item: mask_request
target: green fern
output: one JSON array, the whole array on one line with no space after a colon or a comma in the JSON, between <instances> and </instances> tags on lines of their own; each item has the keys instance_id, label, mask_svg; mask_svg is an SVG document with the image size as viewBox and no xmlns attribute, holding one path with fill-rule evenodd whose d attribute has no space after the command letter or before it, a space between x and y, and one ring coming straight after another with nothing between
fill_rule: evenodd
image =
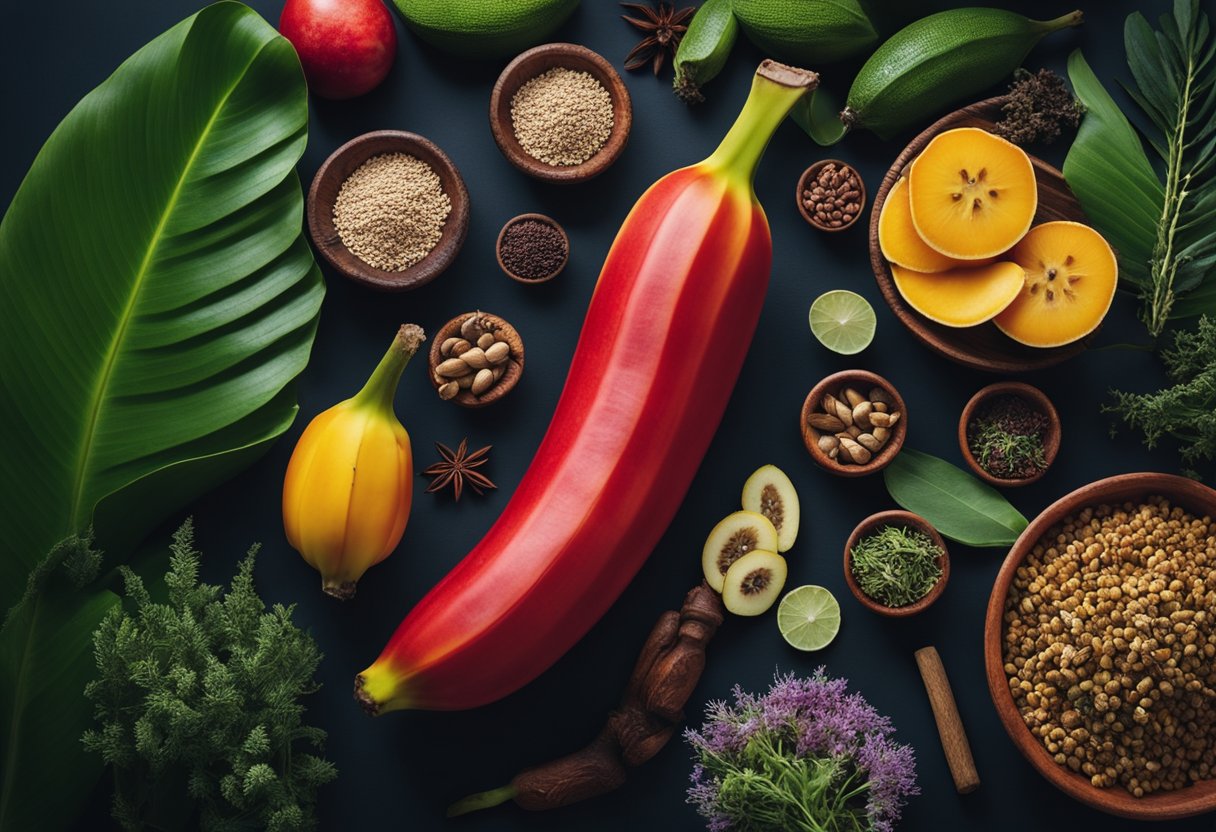
<instances>
[{"instance_id":1,"label":"green fern","mask_svg":"<svg viewBox=\"0 0 1216 832\"><path fill-rule=\"evenodd\" d=\"M175 533L167 576L168 603L155 603L138 575L123 567L129 612L116 607L93 635L98 676L84 691L94 703L98 727L82 736L86 749L100 754L115 771L114 818L124 829L139 829L167 812L190 812L189 825L213 832L250 829L295 830L314 828L315 789L337 776L332 763L301 748L323 749L326 733L304 723L302 697L319 689L313 675L322 657L311 637L292 623L293 608L276 605L268 611L253 587L254 547L242 561L228 591L198 582L199 555L194 548L192 526L189 520Z\"/></svg>"}]
</instances>

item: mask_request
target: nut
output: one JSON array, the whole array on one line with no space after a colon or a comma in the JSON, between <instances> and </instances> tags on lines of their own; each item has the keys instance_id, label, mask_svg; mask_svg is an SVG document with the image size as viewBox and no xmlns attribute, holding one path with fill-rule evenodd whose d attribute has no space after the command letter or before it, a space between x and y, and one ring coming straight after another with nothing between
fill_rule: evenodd
<instances>
[{"instance_id":1,"label":"nut","mask_svg":"<svg viewBox=\"0 0 1216 832\"><path fill-rule=\"evenodd\" d=\"M871 435L881 443L885 444L891 434L889 428L879 427L874 427L871 432Z\"/></svg>"},{"instance_id":2,"label":"nut","mask_svg":"<svg viewBox=\"0 0 1216 832\"><path fill-rule=\"evenodd\" d=\"M439 364L435 369L436 374L445 378L457 378L466 375L470 372L470 365L466 363L464 359L458 357L448 359Z\"/></svg>"},{"instance_id":3,"label":"nut","mask_svg":"<svg viewBox=\"0 0 1216 832\"><path fill-rule=\"evenodd\" d=\"M871 428L870 416L873 408L872 403L868 401L862 401L854 406L852 412L852 418L855 425L867 430Z\"/></svg>"},{"instance_id":4,"label":"nut","mask_svg":"<svg viewBox=\"0 0 1216 832\"><path fill-rule=\"evenodd\" d=\"M459 393L460 387L458 381L449 381L438 387L438 394L442 400L449 400L455 397Z\"/></svg>"},{"instance_id":5,"label":"nut","mask_svg":"<svg viewBox=\"0 0 1216 832\"><path fill-rule=\"evenodd\" d=\"M469 372L464 375L456 379L458 386L463 390L467 390L471 388L475 373Z\"/></svg>"},{"instance_id":6,"label":"nut","mask_svg":"<svg viewBox=\"0 0 1216 832\"><path fill-rule=\"evenodd\" d=\"M471 390L474 396L479 396L486 392L495 382L493 371L487 368L483 368L478 370L472 381Z\"/></svg>"},{"instance_id":7,"label":"nut","mask_svg":"<svg viewBox=\"0 0 1216 832\"><path fill-rule=\"evenodd\" d=\"M893 427L898 421L901 414L898 411L889 413L870 413L870 421L873 426L888 428Z\"/></svg>"},{"instance_id":8,"label":"nut","mask_svg":"<svg viewBox=\"0 0 1216 832\"><path fill-rule=\"evenodd\" d=\"M825 413L813 413L809 416L808 423L815 429L833 434L839 432L844 431L845 427L844 423L834 415L829 415Z\"/></svg>"},{"instance_id":9,"label":"nut","mask_svg":"<svg viewBox=\"0 0 1216 832\"><path fill-rule=\"evenodd\" d=\"M873 411L878 412L884 413L888 412L888 404L881 402L873 402Z\"/></svg>"},{"instance_id":10,"label":"nut","mask_svg":"<svg viewBox=\"0 0 1216 832\"><path fill-rule=\"evenodd\" d=\"M877 452L882 448L885 443L872 434L868 433L863 433L856 437L856 441L871 452Z\"/></svg>"},{"instance_id":11,"label":"nut","mask_svg":"<svg viewBox=\"0 0 1216 832\"><path fill-rule=\"evenodd\" d=\"M867 401L858 391L852 388L846 388L843 392L844 399L846 400L850 408L855 408L862 403Z\"/></svg>"},{"instance_id":12,"label":"nut","mask_svg":"<svg viewBox=\"0 0 1216 832\"><path fill-rule=\"evenodd\" d=\"M484 333L477 339L476 346L484 350L494 343L495 343L495 336L491 333L488 332Z\"/></svg>"},{"instance_id":13,"label":"nut","mask_svg":"<svg viewBox=\"0 0 1216 832\"><path fill-rule=\"evenodd\" d=\"M445 340L442 344L440 350L441 355L445 357L449 357L452 355L453 349L456 345L463 342L463 339L456 337L452 337Z\"/></svg>"},{"instance_id":14,"label":"nut","mask_svg":"<svg viewBox=\"0 0 1216 832\"><path fill-rule=\"evenodd\" d=\"M847 426L846 431L847 435L855 439L858 436L863 432L861 427L855 424Z\"/></svg>"},{"instance_id":15,"label":"nut","mask_svg":"<svg viewBox=\"0 0 1216 832\"><path fill-rule=\"evenodd\" d=\"M885 389L876 386L872 388L869 394L869 401L876 403L881 403L889 407L894 404L893 398Z\"/></svg>"},{"instance_id":16,"label":"nut","mask_svg":"<svg viewBox=\"0 0 1216 832\"><path fill-rule=\"evenodd\" d=\"M850 437L842 437L840 441L841 447L841 456L847 454L850 459L854 464L863 465L868 463L872 458L871 452L861 445L856 442Z\"/></svg>"},{"instance_id":17,"label":"nut","mask_svg":"<svg viewBox=\"0 0 1216 832\"><path fill-rule=\"evenodd\" d=\"M479 347L474 347L461 355L460 360L467 364L471 368L478 370L484 369L488 367L490 363L486 356L485 352Z\"/></svg>"},{"instance_id":18,"label":"nut","mask_svg":"<svg viewBox=\"0 0 1216 832\"><path fill-rule=\"evenodd\" d=\"M484 354L487 359L491 364L496 365L506 361L510 354L510 348L508 344L499 340L486 348Z\"/></svg>"},{"instance_id":19,"label":"nut","mask_svg":"<svg viewBox=\"0 0 1216 832\"><path fill-rule=\"evenodd\" d=\"M838 449L840 442L836 436L831 436L825 435L819 437L817 444L820 450L827 453Z\"/></svg>"}]
</instances>

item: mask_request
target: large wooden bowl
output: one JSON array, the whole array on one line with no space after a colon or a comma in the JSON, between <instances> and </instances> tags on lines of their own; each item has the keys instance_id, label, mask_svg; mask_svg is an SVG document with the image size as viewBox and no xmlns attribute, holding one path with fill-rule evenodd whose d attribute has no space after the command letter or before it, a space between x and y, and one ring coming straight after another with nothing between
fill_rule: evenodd
<instances>
[{"instance_id":1,"label":"large wooden bowl","mask_svg":"<svg viewBox=\"0 0 1216 832\"><path fill-rule=\"evenodd\" d=\"M610 62L592 50L580 45L567 43L548 43L526 50L510 62L500 75L492 91L489 112L492 135L503 154L516 168L533 177L558 184L571 184L585 181L599 175L617 159L627 143L632 123L632 106L628 89ZM609 138L596 154L582 164L570 166L551 165L534 158L523 149L515 135L511 113L511 102L518 90L531 79L557 67L589 73L609 92L612 102L614 123Z\"/></svg>"},{"instance_id":2,"label":"large wooden bowl","mask_svg":"<svg viewBox=\"0 0 1216 832\"><path fill-rule=\"evenodd\" d=\"M1005 97L998 97L976 103L947 115L918 135L897 158L882 181L874 197L870 226L870 250L872 267L884 298L896 316L916 338L936 352L960 364L980 370L1005 374L1033 371L1055 365L1084 351L1089 337L1064 346L1041 349L1022 345L1005 335L991 322L968 328L952 328L933 322L911 308L896 289L890 267L881 252L878 241L878 223L882 208L893 185L935 136L947 130L964 127L991 129L1000 116ZM1033 224L1059 220L1087 222L1085 215L1059 170L1031 155L1036 175L1039 201Z\"/></svg>"},{"instance_id":3,"label":"large wooden bowl","mask_svg":"<svg viewBox=\"0 0 1216 832\"><path fill-rule=\"evenodd\" d=\"M449 266L464 243L469 223L469 196L463 180L455 166L440 148L422 136L405 131L381 130L360 135L335 150L316 172L307 197L307 223L315 248L333 268L351 280L376 290L396 292L414 289L432 281ZM422 161L434 169L451 204L451 210L443 226L439 241L429 253L408 269L397 272L381 270L363 261L343 244L334 222L334 206L343 182L370 158L387 153L405 153Z\"/></svg>"},{"instance_id":4,"label":"large wooden bowl","mask_svg":"<svg viewBox=\"0 0 1216 832\"><path fill-rule=\"evenodd\" d=\"M1010 551L996 579L986 613L984 640L986 674L990 693L1002 724L1017 748L1040 774L1071 797L1096 809L1127 818L1162 821L1192 816L1216 810L1216 779L1204 781L1176 791L1160 792L1137 798L1121 787L1097 788L1084 776L1056 763L1048 751L1026 726L1009 691L1003 660L1004 613L1007 595L1016 572L1039 539L1067 516L1087 507L1106 503L1139 502L1150 496L1159 495L1197 515L1216 516L1216 491L1190 479L1160 473L1136 473L1112 477L1089 484L1063 497L1044 510L1022 533Z\"/></svg>"}]
</instances>

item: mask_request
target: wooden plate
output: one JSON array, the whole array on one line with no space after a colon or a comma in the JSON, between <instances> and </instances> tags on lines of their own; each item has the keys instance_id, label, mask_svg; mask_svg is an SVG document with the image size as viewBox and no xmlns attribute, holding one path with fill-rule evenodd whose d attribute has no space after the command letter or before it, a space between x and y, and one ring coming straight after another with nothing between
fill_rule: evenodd
<instances>
[{"instance_id":1,"label":"wooden plate","mask_svg":"<svg viewBox=\"0 0 1216 832\"><path fill-rule=\"evenodd\" d=\"M991 129L1000 116L1005 97L996 97L963 108L945 116L920 134L900 154L883 179L874 197L870 226L870 250L872 267L884 298L896 316L916 338L936 352L962 365L980 370L1005 374L1026 372L1053 366L1084 351L1091 336L1064 346L1042 349L1022 345L1003 334L990 322L971 328L951 328L931 321L908 306L896 288L892 274L878 244L878 224L880 213L891 188L907 167L939 133L964 126ZM1038 186L1039 203L1033 223L1066 220L1087 223L1086 217L1059 170L1031 155Z\"/></svg>"},{"instance_id":2,"label":"wooden plate","mask_svg":"<svg viewBox=\"0 0 1216 832\"><path fill-rule=\"evenodd\" d=\"M1000 720L1016 747L1040 774L1071 797L1096 809L1127 818L1162 821L1188 817L1216 810L1216 779L1205 780L1175 791L1158 792L1138 799L1121 787L1099 788L1092 785L1087 777L1058 764L1025 724L1009 690L1003 659L1004 612L1007 596L1016 573L1038 540L1065 517L1087 507L1107 503L1138 502L1149 496L1160 495L1198 516L1216 515L1216 491L1190 479L1161 473L1134 473L1107 478L1077 489L1049 506L1022 532L1007 556L995 581L986 612L984 635L984 652L988 687Z\"/></svg>"}]
</instances>

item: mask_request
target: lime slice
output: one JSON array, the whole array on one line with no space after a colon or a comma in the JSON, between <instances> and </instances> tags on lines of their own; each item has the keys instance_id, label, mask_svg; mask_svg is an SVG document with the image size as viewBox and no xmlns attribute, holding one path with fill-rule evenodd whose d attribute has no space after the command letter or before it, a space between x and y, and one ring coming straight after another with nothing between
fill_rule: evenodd
<instances>
[{"instance_id":1,"label":"lime slice","mask_svg":"<svg viewBox=\"0 0 1216 832\"><path fill-rule=\"evenodd\" d=\"M833 290L819 296L810 306L809 319L811 331L824 346L838 354L851 355L861 352L871 343L876 329L876 318L873 308L862 296L847 290Z\"/></svg>"},{"instance_id":2,"label":"lime slice","mask_svg":"<svg viewBox=\"0 0 1216 832\"><path fill-rule=\"evenodd\" d=\"M824 587L815 585L804 585L792 590L783 597L777 610L777 621L780 632L790 645L802 651L813 651L822 649L832 642L840 627L840 607L832 593Z\"/></svg>"}]
</instances>

